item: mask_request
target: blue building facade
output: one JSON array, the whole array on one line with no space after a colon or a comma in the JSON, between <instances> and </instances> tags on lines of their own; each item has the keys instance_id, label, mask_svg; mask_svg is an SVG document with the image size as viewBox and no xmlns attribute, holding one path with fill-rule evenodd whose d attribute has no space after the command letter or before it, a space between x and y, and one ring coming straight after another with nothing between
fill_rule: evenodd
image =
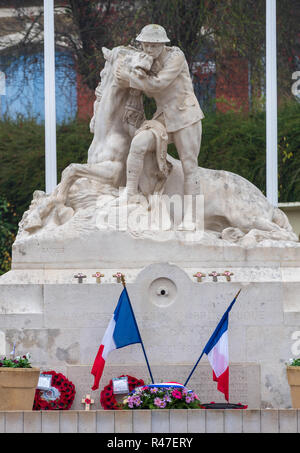
<instances>
[{"instance_id":1,"label":"blue building facade","mask_svg":"<svg viewBox=\"0 0 300 453\"><path fill-rule=\"evenodd\" d=\"M0 70L2 74L2 92L0 110L0 118L8 117L14 120L19 116L30 118L35 118L38 123L43 123L45 117L44 108L44 54L42 52L31 55L22 55L18 57L11 55L0 55ZM69 53L57 51L55 56L56 70L56 103L57 123L61 123L68 122L76 117L77 111L77 79L73 57Z\"/></svg>"}]
</instances>

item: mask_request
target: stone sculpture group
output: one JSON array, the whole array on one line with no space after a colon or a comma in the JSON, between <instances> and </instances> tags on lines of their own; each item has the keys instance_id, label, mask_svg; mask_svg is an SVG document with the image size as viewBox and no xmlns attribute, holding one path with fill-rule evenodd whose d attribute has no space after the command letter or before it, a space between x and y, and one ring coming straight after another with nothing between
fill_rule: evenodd
<instances>
[{"instance_id":1,"label":"stone sculpture group","mask_svg":"<svg viewBox=\"0 0 300 453\"><path fill-rule=\"evenodd\" d=\"M238 175L225 171L218 171L198 167L197 161L200 150L202 129L201 122L204 116L194 93L187 63L183 53L179 48L165 45L169 41L164 28L153 24L145 27L137 38L143 49L130 46L102 49L106 63L100 74L101 80L95 92L94 114L89 126L94 136L88 152L87 164L71 164L62 173L61 181L51 195L36 190L29 210L23 215L16 243L21 243L35 236L41 241L54 239L58 231L64 236L88 235L90 231L117 229L119 224L109 221L110 216L118 210L126 208L126 215L136 213L135 219L145 216L152 212L151 221L147 220L147 225L140 223L138 230L128 222L126 230L129 234L161 240L161 232L170 232L164 238L169 239L179 237L184 241L184 233L197 234L201 225L203 230L199 240L205 243L239 244L245 247L268 244L272 241L298 242L297 237L284 213L271 205L261 191L248 181ZM177 196L184 200L183 213L179 219L164 202L166 196ZM144 119L143 95L154 97L158 110L151 120ZM174 142L181 160L176 160L167 154L167 144ZM194 212L199 198L202 202L203 222L198 222Z\"/></svg>"}]
</instances>

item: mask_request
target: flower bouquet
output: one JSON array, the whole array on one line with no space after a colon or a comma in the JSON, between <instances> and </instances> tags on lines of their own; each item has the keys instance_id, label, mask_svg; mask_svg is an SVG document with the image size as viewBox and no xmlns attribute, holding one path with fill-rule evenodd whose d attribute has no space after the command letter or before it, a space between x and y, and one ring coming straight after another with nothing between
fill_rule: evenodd
<instances>
[{"instance_id":1,"label":"flower bouquet","mask_svg":"<svg viewBox=\"0 0 300 453\"><path fill-rule=\"evenodd\" d=\"M289 361L287 365L290 366L300 366L300 358L292 358L290 359L289 360Z\"/></svg>"},{"instance_id":2,"label":"flower bouquet","mask_svg":"<svg viewBox=\"0 0 300 453\"><path fill-rule=\"evenodd\" d=\"M30 361L30 357L31 357L29 353L26 354L26 355L14 357L12 358L3 357L0 361L0 367L19 368L32 368Z\"/></svg>"},{"instance_id":3,"label":"flower bouquet","mask_svg":"<svg viewBox=\"0 0 300 453\"><path fill-rule=\"evenodd\" d=\"M123 409L197 409L201 408L200 402L198 396L193 391L189 390L183 386L178 386L170 384L165 385L163 384L153 384L135 388L123 401Z\"/></svg>"}]
</instances>

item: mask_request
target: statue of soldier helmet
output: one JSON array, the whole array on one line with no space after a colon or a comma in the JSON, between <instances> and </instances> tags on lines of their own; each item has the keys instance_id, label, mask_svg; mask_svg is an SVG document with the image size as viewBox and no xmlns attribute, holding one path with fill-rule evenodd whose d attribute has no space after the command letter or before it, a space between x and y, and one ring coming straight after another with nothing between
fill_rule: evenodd
<instances>
[{"instance_id":1,"label":"statue of soldier helmet","mask_svg":"<svg viewBox=\"0 0 300 453\"><path fill-rule=\"evenodd\" d=\"M144 27L136 38L137 41L142 42L161 43L165 43L170 42L169 38L168 38L165 30L162 26L155 24L151 24Z\"/></svg>"}]
</instances>

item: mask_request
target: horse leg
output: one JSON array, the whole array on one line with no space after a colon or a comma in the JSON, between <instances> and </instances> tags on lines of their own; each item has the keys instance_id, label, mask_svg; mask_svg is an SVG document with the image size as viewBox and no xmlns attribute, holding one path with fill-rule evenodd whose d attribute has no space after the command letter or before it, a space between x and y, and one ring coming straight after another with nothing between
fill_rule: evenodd
<instances>
[{"instance_id":1,"label":"horse leg","mask_svg":"<svg viewBox=\"0 0 300 453\"><path fill-rule=\"evenodd\" d=\"M235 228L229 228L225 229L222 233L222 238L230 241L233 236L234 230L244 233L244 237L241 235L239 239L242 239L243 244L248 244L252 243L259 242L265 239L289 241L297 241L297 237L293 232L281 227L267 218L257 216L252 219L246 219L242 222L238 222L234 223Z\"/></svg>"},{"instance_id":2,"label":"horse leg","mask_svg":"<svg viewBox=\"0 0 300 453\"><path fill-rule=\"evenodd\" d=\"M67 199L68 193L70 188L77 178L77 172L75 168L75 164L71 164L62 172L61 181L57 186L52 195L59 203L61 203L65 204Z\"/></svg>"},{"instance_id":3,"label":"horse leg","mask_svg":"<svg viewBox=\"0 0 300 453\"><path fill-rule=\"evenodd\" d=\"M107 161L92 165L88 164L71 164L63 171L61 181L55 190L53 194L56 199L61 203L65 204L71 186L80 178L87 178L96 180L106 184L115 186L123 167L122 163L118 161Z\"/></svg>"}]
</instances>

